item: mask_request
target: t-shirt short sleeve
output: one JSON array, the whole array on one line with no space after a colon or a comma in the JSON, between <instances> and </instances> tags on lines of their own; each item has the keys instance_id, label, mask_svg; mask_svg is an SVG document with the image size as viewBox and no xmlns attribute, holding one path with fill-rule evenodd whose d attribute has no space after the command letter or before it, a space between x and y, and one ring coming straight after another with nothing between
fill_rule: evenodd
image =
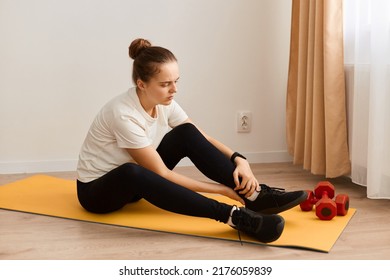
<instances>
[{"instance_id":1,"label":"t-shirt short sleeve","mask_svg":"<svg viewBox=\"0 0 390 280\"><path fill-rule=\"evenodd\" d=\"M118 148L143 148L152 144L152 140L148 138L147 131L147 127L145 122L143 123L140 121L143 120L133 115L138 113L134 111L132 116L125 114L121 115L117 120L114 125L113 133L117 141Z\"/></svg>"}]
</instances>

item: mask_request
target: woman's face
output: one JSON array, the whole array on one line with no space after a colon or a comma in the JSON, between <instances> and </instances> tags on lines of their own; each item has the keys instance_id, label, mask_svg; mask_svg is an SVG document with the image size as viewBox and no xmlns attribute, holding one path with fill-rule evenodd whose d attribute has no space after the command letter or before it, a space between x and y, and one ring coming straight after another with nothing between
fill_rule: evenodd
<instances>
[{"instance_id":1,"label":"woman's face","mask_svg":"<svg viewBox=\"0 0 390 280\"><path fill-rule=\"evenodd\" d=\"M179 70L177 62L169 62L161 65L159 69L160 71L146 83L141 81L138 82L138 86L142 91L148 102L150 106L154 106L159 104L164 105L169 105L172 101L177 90L177 83L179 79Z\"/></svg>"}]
</instances>

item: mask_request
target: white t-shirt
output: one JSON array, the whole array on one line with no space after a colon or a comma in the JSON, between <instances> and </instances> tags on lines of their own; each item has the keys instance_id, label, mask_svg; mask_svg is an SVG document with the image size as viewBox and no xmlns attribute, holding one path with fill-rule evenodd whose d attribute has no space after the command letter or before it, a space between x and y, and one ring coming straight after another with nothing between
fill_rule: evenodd
<instances>
[{"instance_id":1,"label":"white t-shirt","mask_svg":"<svg viewBox=\"0 0 390 280\"><path fill-rule=\"evenodd\" d=\"M94 120L82 145L77 168L78 180L82 182L89 182L100 177L115 168L127 162L134 162L125 148L143 148L151 145L156 149L167 132L168 132L174 127L183 123L188 117L181 107L173 100L169 106L157 105L156 118L151 117L143 108L136 93L136 89L134 86L124 93L116 97L107 103L100 111Z\"/></svg>"}]
</instances>

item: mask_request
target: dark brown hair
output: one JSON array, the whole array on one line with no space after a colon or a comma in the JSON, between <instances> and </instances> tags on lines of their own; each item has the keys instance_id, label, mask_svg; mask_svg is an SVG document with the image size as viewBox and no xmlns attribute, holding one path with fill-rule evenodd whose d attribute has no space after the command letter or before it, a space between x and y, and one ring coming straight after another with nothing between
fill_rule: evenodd
<instances>
[{"instance_id":1,"label":"dark brown hair","mask_svg":"<svg viewBox=\"0 0 390 280\"><path fill-rule=\"evenodd\" d=\"M167 49L160 47L156 46L152 46L150 42L146 39L138 38L131 43L129 47L129 56L134 60L133 65L133 69L132 78L134 83L137 84L137 80L139 79L147 83L155 74L159 73L159 65L169 62L176 62L177 60L173 53Z\"/></svg>"}]
</instances>

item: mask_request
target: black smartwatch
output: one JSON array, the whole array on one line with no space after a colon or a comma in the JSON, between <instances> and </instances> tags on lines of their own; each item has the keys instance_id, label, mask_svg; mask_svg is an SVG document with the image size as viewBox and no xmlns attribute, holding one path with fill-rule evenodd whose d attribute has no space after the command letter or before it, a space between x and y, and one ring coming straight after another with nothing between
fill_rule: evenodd
<instances>
[{"instance_id":1,"label":"black smartwatch","mask_svg":"<svg viewBox=\"0 0 390 280\"><path fill-rule=\"evenodd\" d=\"M238 157L242 158L246 160L247 158L245 157L241 154L237 152L234 152L231 157L231 159L230 157L231 162L235 163L235 161L234 161L236 157Z\"/></svg>"}]
</instances>

